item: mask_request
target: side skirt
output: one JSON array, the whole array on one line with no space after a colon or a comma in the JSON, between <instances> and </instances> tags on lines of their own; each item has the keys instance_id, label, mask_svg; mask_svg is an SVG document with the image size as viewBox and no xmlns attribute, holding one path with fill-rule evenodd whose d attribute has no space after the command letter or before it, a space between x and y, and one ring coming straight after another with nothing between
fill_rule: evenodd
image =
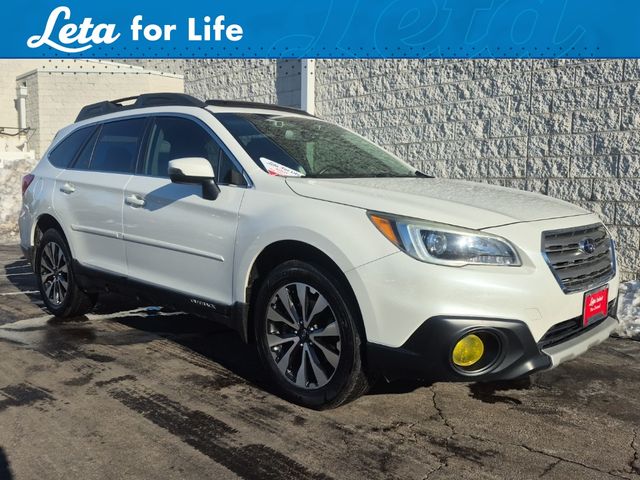
<instances>
[{"instance_id":1,"label":"side skirt","mask_svg":"<svg viewBox=\"0 0 640 480\"><path fill-rule=\"evenodd\" d=\"M232 305L225 305L217 303L170 289L131 279L127 277L85 266L74 260L73 267L76 279L83 290L90 292L113 292L132 297L137 297L164 306L170 306L177 309L224 325L238 332L244 341L247 342L247 334L246 330L248 306L240 301Z\"/></svg>"}]
</instances>

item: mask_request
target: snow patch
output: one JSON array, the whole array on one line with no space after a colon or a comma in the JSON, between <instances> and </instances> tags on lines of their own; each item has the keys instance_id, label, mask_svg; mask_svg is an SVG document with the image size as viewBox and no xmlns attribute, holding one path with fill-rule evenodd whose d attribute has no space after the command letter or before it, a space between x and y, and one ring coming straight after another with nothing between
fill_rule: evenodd
<instances>
[{"instance_id":1,"label":"snow patch","mask_svg":"<svg viewBox=\"0 0 640 480\"><path fill-rule=\"evenodd\" d=\"M620 337L631 338L640 340L640 280L635 280L620 284L618 303L618 317L620 321L620 325L615 333Z\"/></svg>"}]
</instances>

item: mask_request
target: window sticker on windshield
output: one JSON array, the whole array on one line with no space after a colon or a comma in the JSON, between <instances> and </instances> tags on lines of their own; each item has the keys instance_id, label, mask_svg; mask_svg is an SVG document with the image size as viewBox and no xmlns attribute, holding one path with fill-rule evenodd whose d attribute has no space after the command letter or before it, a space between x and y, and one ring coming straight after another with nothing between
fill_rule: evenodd
<instances>
[{"instance_id":1,"label":"window sticker on windshield","mask_svg":"<svg viewBox=\"0 0 640 480\"><path fill-rule=\"evenodd\" d=\"M288 176L299 177L304 175L296 170L292 169L274 161L268 159L264 157L260 157L260 160L269 174L275 176Z\"/></svg>"}]
</instances>

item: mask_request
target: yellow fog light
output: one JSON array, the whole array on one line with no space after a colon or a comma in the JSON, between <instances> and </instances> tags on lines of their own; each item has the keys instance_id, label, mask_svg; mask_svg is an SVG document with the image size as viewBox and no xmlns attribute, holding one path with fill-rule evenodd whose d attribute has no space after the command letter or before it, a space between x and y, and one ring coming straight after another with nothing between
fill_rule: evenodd
<instances>
[{"instance_id":1,"label":"yellow fog light","mask_svg":"<svg viewBox=\"0 0 640 480\"><path fill-rule=\"evenodd\" d=\"M480 337L474 334L469 334L458 341L453 350L452 356L452 360L455 365L462 367L468 367L478 362L482 357L484 353L484 344Z\"/></svg>"}]
</instances>

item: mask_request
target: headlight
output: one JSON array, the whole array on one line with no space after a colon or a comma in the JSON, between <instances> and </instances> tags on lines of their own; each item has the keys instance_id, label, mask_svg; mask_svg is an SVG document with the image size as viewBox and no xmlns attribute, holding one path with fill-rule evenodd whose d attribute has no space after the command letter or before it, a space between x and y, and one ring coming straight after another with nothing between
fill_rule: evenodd
<instances>
[{"instance_id":1,"label":"headlight","mask_svg":"<svg viewBox=\"0 0 640 480\"><path fill-rule=\"evenodd\" d=\"M521 262L514 247L506 240L498 236L479 231L414 219L368 212L369 218L379 231L394 244L411 256L419 260L431 263L453 266L460 266L470 264L516 266L520 266Z\"/></svg>"}]
</instances>

